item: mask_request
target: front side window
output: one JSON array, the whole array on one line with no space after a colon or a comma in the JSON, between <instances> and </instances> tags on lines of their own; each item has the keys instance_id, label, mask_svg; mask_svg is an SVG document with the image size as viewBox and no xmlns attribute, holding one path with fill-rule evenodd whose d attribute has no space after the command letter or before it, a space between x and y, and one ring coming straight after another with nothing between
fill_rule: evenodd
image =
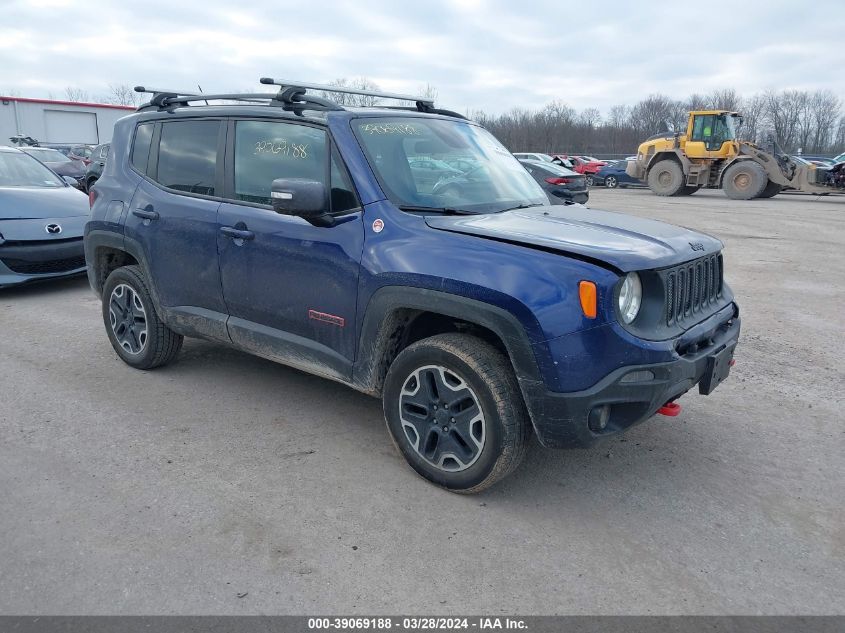
<instances>
[{"instance_id":1,"label":"front side window","mask_svg":"<svg viewBox=\"0 0 845 633\"><path fill-rule=\"evenodd\" d=\"M39 187L54 188L66 186L64 182L55 173L33 158L25 153L9 151L0 151L0 187ZM4 210L0 209L0 218Z\"/></svg>"},{"instance_id":2,"label":"front side window","mask_svg":"<svg viewBox=\"0 0 845 633\"><path fill-rule=\"evenodd\" d=\"M235 125L234 158L234 194L236 200L267 205L271 204L271 188L273 180L281 178L301 178L325 183L328 173L327 136L324 130L309 126L284 122L258 121L237 121Z\"/></svg>"},{"instance_id":3,"label":"front side window","mask_svg":"<svg viewBox=\"0 0 845 633\"><path fill-rule=\"evenodd\" d=\"M519 206L545 204L547 199L541 188L513 155L483 128L465 122L419 117L359 118L353 122L354 130L380 183L388 196L398 207L408 207L410 211L427 210L439 211L453 210L471 213L491 213ZM465 172L452 166L457 159L475 165ZM430 170L413 167L423 162L431 164Z\"/></svg>"},{"instance_id":4,"label":"front side window","mask_svg":"<svg viewBox=\"0 0 845 633\"><path fill-rule=\"evenodd\" d=\"M162 124L156 181L168 188L184 192L211 196L215 195L215 189L218 137L220 121L184 121L166 122Z\"/></svg>"}]
</instances>

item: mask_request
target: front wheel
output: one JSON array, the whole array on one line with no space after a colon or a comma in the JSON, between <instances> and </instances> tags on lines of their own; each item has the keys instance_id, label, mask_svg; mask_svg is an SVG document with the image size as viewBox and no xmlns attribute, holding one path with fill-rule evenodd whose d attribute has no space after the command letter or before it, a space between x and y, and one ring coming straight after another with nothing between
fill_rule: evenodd
<instances>
[{"instance_id":1,"label":"front wheel","mask_svg":"<svg viewBox=\"0 0 845 633\"><path fill-rule=\"evenodd\" d=\"M151 369L171 362L178 354L183 342L183 337L173 332L159 319L151 298L146 279L138 266L132 265L116 269L109 275L104 286L102 313L108 337L114 349L123 361L133 367L140 369Z\"/></svg>"},{"instance_id":2,"label":"front wheel","mask_svg":"<svg viewBox=\"0 0 845 633\"><path fill-rule=\"evenodd\" d=\"M387 426L393 440L411 467L421 476L436 484L455 492L472 493L481 491L515 470L523 458L530 433L531 426L519 387L507 357L486 342L465 334L443 334L421 340L404 349L392 363L385 380L383 403Z\"/></svg>"},{"instance_id":3,"label":"front wheel","mask_svg":"<svg viewBox=\"0 0 845 633\"><path fill-rule=\"evenodd\" d=\"M663 159L658 162L649 170L647 178L648 186L656 195L663 196L676 196L685 188L684 174L681 166L677 161L670 159Z\"/></svg>"},{"instance_id":4,"label":"front wheel","mask_svg":"<svg viewBox=\"0 0 845 633\"><path fill-rule=\"evenodd\" d=\"M586 184L588 187L592 187L594 183L594 180L593 175L589 174L588 173L585 177Z\"/></svg>"}]
</instances>

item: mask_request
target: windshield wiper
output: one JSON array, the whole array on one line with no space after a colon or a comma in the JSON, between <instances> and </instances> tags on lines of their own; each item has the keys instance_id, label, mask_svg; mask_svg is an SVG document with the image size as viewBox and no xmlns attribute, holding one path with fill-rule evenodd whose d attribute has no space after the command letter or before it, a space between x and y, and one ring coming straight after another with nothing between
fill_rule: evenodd
<instances>
[{"instance_id":1,"label":"windshield wiper","mask_svg":"<svg viewBox=\"0 0 845 633\"><path fill-rule=\"evenodd\" d=\"M497 211L498 214L503 212L522 209L535 207L542 206L546 206L542 203L532 203L530 204L522 204L512 207L507 208Z\"/></svg>"},{"instance_id":2,"label":"windshield wiper","mask_svg":"<svg viewBox=\"0 0 845 633\"><path fill-rule=\"evenodd\" d=\"M447 215L478 215L474 212L450 207L434 207L424 206L404 205L400 205L399 209L404 211L415 212L435 212Z\"/></svg>"}]
</instances>

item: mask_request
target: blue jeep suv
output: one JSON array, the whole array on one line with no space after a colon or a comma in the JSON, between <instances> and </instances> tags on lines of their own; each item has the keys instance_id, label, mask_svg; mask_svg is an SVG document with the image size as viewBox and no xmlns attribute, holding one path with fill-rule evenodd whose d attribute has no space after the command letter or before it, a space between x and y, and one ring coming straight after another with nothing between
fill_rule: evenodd
<instances>
[{"instance_id":1,"label":"blue jeep suv","mask_svg":"<svg viewBox=\"0 0 845 633\"><path fill-rule=\"evenodd\" d=\"M487 130L422 98L382 93L381 98L405 99L415 105L348 109L318 95L326 87L262 79L280 86L278 93L200 96L163 90L115 126L109 161L91 193L93 214L84 234L90 284L101 298L106 332L119 358L135 368L150 369L174 360L186 335L217 341L339 382L382 399L387 426L393 441L417 474L452 491L476 492L512 472L521 461L532 431L544 447L583 447L622 432L657 413L676 414L675 400L695 386L707 395L728 375L740 329L738 310L724 276L720 240L668 224L577 206L550 206L544 192L518 161ZM416 178L410 163L423 159L469 162L482 168L486 181L446 187Z\"/></svg>"}]
</instances>

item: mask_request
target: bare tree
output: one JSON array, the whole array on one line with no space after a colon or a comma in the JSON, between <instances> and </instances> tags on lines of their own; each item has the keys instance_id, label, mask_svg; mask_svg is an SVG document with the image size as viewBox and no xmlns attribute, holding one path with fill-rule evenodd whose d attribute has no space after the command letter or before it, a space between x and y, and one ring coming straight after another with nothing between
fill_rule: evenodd
<instances>
[{"instance_id":1,"label":"bare tree","mask_svg":"<svg viewBox=\"0 0 845 633\"><path fill-rule=\"evenodd\" d=\"M139 93L135 92L133 88L126 84L109 84L109 92L106 96L102 97L103 102L118 105L137 106L139 101Z\"/></svg>"},{"instance_id":2,"label":"bare tree","mask_svg":"<svg viewBox=\"0 0 845 633\"><path fill-rule=\"evenodd\" d=\"M68 101L77 102L84 102L89 100L89 94L86 90L75 87L68 86L65 90L66 97Z\"/></svg>"},{"instance_id":3,"label":"bare tree","mask_svg":"<svg viewBox=\"0 0 845 633\"><path fill-rule=\"evenodd\" d=\"M742 99L735 89L731 88L716 90L707 97L708 107L716 110L739 111L742 106Z\"/></svg>"}]
</instances>

